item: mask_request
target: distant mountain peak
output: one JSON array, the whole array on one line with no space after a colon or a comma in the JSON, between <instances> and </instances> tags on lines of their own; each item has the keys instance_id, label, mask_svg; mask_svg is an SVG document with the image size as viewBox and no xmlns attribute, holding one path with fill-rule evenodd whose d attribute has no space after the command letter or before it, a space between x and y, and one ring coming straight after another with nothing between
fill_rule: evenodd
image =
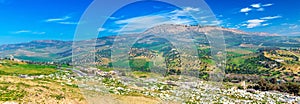
<instances>
[{"instance_id":1,"label":"distant mountain peak","mask_svg":"<svg viewBox=\"0 0 300 104\"><path fill-rule=\"evenodd\" d=\"M165 24L157 26L156 26L149 29L144 32L145 34L150 33L159 33L163 32L172 33L184 32L193 31L203 32L204 33L214 30L225 32L230 32L234 34L245 35L249 35L266 36L280 36L277 34L272 34L264 32L246 32L241 30L228 28L221 27L215 26L191 26L187 25L173 24Z\"/></svg>"}]
</instances>

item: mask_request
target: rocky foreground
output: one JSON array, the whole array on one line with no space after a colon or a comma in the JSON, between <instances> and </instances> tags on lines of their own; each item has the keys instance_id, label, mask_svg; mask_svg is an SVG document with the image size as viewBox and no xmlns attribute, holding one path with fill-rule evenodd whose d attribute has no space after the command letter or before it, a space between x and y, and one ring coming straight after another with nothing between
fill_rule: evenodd
<instances>
[{"instance_id":1,"label":"rocky foreground","mask_svg":"<svg viewBox=\"0 0 300 104\"><path fill-rule=\"evenodd\" d=\"M135 96L149 98L156 101L155 103L179 103L186 104L209 103L300 103L300 96L293 96L285 93L277 92L250 90L244 90L238 89L233 86L229 86L228 83L221 82L217 82L203 81L186 77L180 80L176 81L171 81L167 79L162 77L150 78L138 78L131 76L121 76L115 75L111 77L91 76L87 76L78 78L79 86L84 92L86 98L91 98L89 100L96 97L97 94L102 96L92 102L98 102L106 96ZM108 101L102 103L112 103L115 99L115 101L124 102L124 101L117 99L121 97L107 97L110 98L114 98ZM137 99L141 100L140 98Z\"/></svg>"},{"instance_id":2,"label":"rocky foreground","mask_svg":"<svg viewBox=\"0 0 300 104\"><path fill-rule=\"evenodd\" d=\"M13 76L1 76L2 85L12 86L13 87L8 87L9 91L18 91L25 90L24 97L22 97L18 100L7 100L1 103L27 103L31 102L40 103L81 103L112 104L187 104L210 103L288 103L300 103L300 97L284 93L272 91L245 90L237 89L236 85L231 83L204 81L188 77L179 77L173 76L165 77L156 75L152 73L130 72L125 75L113 72L100 72L100 75L87 76L75 76L67 71L66 72L32 77L19 76L20 78ZM14 87L15 84L21 87ZM80 93L77 88L78 87L80 88ZM73 83L77 82L78 86ZM85 95L83 98L81 94ZM18 88L20 89L13 89Z\"/></svg>"}]
</instances>

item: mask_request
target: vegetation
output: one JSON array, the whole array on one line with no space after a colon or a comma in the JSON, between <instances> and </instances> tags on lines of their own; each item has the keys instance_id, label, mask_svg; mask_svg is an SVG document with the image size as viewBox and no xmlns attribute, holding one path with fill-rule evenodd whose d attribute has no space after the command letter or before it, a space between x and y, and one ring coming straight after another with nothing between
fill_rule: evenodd
<instances>
[{"instance_id":1,"label":"vegetation","mask_svg":"<svg viewBox=\"0 0 300 104\"><path fill-rule=\"evenodd\" d=\"M133 59L129 61L129 64L132 70L135 71L143 71L150 72L150 68L152 63L146 59L142 58L135 58L137 59Z\"/></svg>"},{"instance_id":2,"label":"vegetation","mask_svg":"<svg viewBox=\"0 0 300 104\"><path fill-rule=\"evenodd\" d=\"M55 68L56 68L55 66L51 65L43 65L33 64L29 64L21 62L18 62L6 60L2 60L1 66L0 69L0 74L5 75L16 75L20 74L33 75L46 75L56 72Z\"/></svg>"},{"instance_id":3,"label":"vegetation","mask_svg":"<svg viewBox=\"0 0 300 104\"><path fill-rule=\"evenodd\" d=\"M3 87L3 84L0 84L1 85L0 88L0 101L6 101L17 100L21 100L21 98L22 98L26 95L26 91L22 90L12 90L8 88L10 86L4 85Z\"/></svg>"},{"instance_id":4,"label":"vegetation","mask_svg":"<svg viewBox=\"0 0 300 104\"><path fill-rule=\"evenodd\" d=\"M65 98L66 97L61 94L56 94L55 95L51 95L49 96L56 98L54 99L60 100Z\"/></svg>"},{"instance_id":5,"label":"vegetation","mask_svg":"<svg viewBox=\"0 0 300 104\"><path fill-rule=\"evenodd\" d=\"M108 72L113 70L113 68L104 66L97 66L97 68L103 71Z\"/></svg>"},{"instance_id":6,"label":"vegetation","mask_svg":"<svg viewBox=\"0 0 300 104\"><path fill-rule=\"evenodd\" d=\"M31 80L29 80L13 76L2 75L0 79L0 103L4 103L6 101L12 101L22 103L28 103L28 101L38 103L60 102L70 101L70 103L84 103L84 99L79 90L78 86L74 84L74 82L70 83L72 84L68 84L67 85L66 80L47 78L39 78Z\"/></svg>"},{"instance_id":7,"label":"vegetation","mask_svg":"<svg viewBox=\"0 0 300 104\"><path fill-rule=\"evenodd\" d=\"M293 37L284 39L280 39L283 37L271 37L251 36L226 34L225 38L227 49L227 56L225 70L226 76L224 79L225 83L245 81L249 84L248 88L264 91L274 90L278 91L287 92L299 96L300 94L300 61L299 37ZM212 60L211 51L208 40L196 38L194 40L198 40L196 44L200 46L197 48L200 66L194 65L189 65L190 62L182 62L183 57L191 57L189 56L178 52L172 44L166 40L160 38L150 37L144 37L150 41L140 42L144 40L142 39L134 44L129 53L129 57L123 60L119 60L116 62L110 62L111 50L105 47L109 46L113 42L108 40L102 39L101 42L106 43L97 46L95 51L97 64L97 68L106 72L113 71L112 63L119 65L120 67L129 65L133 72L128 74L138 79L145 79L156 75L149 70L153 67L152 59L157 58L161 59L168 70L163 70L166 80L177 82L180 78L176 75L181 75L184 66L188 66L188 70L194 69L199 72L199 78L203 80L209 80L209 74L214 68L216 63ZM79 87L75 84L68 84L53 76L53 79L47 78L30 80L30 82L18 82L14 83L6 81L0 81L0 101L20 100L33 93L21 89L27 89L31 87L37 87L37 91L44 92L49 91L52 98L58 100L64 100L70 98L70 95L58 93L57 89L66 93L74 91ZM2 77L8 75L18 75L22 74L31 75L47 75L55 73L57 74L57 66L39 63L28 63L9 60L0 60L0 79L6 79ZM110 86L126 88L128 86L116 80L108 78L104 78L102 81L105 85ZM21 59L45 62L52 61L55 59L44 57L30 57L21 55L15 57ZM72 50L68 50L64 52L56 54L49 54L56 58L60 56L64 58L70 58ZM67 67L71 63L70 59L61 63L61 67ZM158 91L169 90L168 86L158 85L159 89ZM124 95L135 96L140 94L136 92L129 92ZM110 90L111 92L126 93L122 90L114 91ZM237 85L237 88L244 89L244 86ZM34 52L39 52L36 48ZM36 47L39 48L46 48L44 47ZM45 51L39 51L40 53ZM121 53L123 51L117 51ZM243 99L247 98L239 97Z\"/></svg>"},{"instance_id":8,"label":"vegetation","mask_svg":"<svg viewBox=\"0 0 300 104\"><path fill-rule=\"evenodd\" d=\"M248 88L252 88L258 90L266 91L273 90L284 92L290 93L294 95L299 96L300 94L300 84L298 83L292 82L282 83L278 83L276 79L274 78L269 79L265 79L261 78L257 83L259 84L252 86L248 86Z\"/></svg>"}]
</instances>

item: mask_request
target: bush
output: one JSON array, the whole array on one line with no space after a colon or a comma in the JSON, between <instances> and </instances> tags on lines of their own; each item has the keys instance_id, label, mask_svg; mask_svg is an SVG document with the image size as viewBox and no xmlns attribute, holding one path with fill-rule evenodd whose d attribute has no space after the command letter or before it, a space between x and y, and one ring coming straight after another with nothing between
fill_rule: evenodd
<instances>
[{"instance_id":1,"label":"bush","mask_svg":"<svg viewBox=\"0 0 300 104\"><path fill-rule=\"evenodd\" d=\"M257 90L259 89L260 90L265 91L274 90L278 91L285 92L296 95L297 96L299 96L300 94L300 84L298 83L291 82L278 84L275 83L274 79L268 80L264 79L260 79L259 83L258 81L258 86L250 86L253 88Z\"/></svg>"}]
</instances>

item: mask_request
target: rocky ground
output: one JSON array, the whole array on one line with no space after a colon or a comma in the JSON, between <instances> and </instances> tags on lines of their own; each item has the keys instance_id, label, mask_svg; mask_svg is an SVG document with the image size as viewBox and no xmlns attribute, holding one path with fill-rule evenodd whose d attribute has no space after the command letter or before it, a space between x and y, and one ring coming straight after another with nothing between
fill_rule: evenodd
<instances>
[{"instance_id":1,"label":"rocky ground","mask_svg":"<svg viewBox=\"0 0 300 104\"><path fill-rule=\"evenodd\" d=\"M105 101L100 99L108 99L104 97L112 98L108 102L114 103L127 102L138 101L138 102L134 104L142 104L139 102L144 102L149 104L166 103L166 102L171 103L195 104L200 103L300 103L300 96L293 96L285 93L277 92L272 92L256 91L258 90L251 91L238 89L233 86L228 86L228 84L223 82L217 82L203 81L186 77L180 80L176 81L172 81L167 79L163 77L149 78L139 78L127 76L118 76L116 75L112 77L87 76L78 78L79 86L84 93L88 101L96 102Z\"/></svg>"},{"instance_id":2,"label":"rocky ground","mask_svg":"<svg viewBox=\"0 0 300 104\"><path fill-rule=\"evenodd\" d=\"M121 75L115 72L113 75L95 76L75 76L67 71L66 72L51 74L46 76L38 77L32 79L20 78L16 76L1 76L0 81L1 93L6 94L1 96L2 101L0 103L43 103L54 104L52 103L81 104L89 103L98 104L187 104L210 103L300 103L300 97L284 93L272 91L243 90L239 89L231 83L219 82L203 81L196 78L182 76L180 77L163 77L152 73L148 75L144 73L139 75L145 76L143 77L133 74Z\"/></svg>"}]
</instances>

